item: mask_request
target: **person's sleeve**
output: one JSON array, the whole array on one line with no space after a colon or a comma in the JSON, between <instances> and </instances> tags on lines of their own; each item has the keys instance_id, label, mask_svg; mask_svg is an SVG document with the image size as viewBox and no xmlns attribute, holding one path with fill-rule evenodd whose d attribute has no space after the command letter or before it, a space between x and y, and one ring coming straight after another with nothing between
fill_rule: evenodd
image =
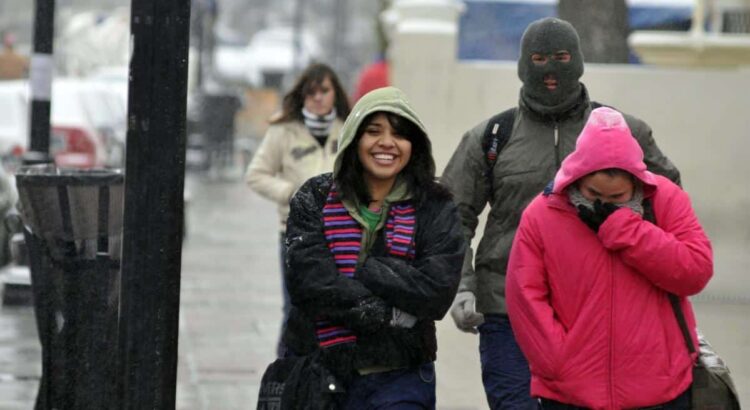
<instances>
[{"instance_id":1,"label":"person's sleeve","mask_svg":"<svg viewBox=\"0 0 750 410\"><path fill-rule=\"evenodd\" d=\"M261 195L281 205L287 204L295 188L293 183L278 176L282 172L283 149L283 127L270 127L247 169L246 176L246 181L249 187Z\"/></svg>"},{"instance_id":2,"label":"person's sleeve","mask_svg":"<svg viewBox=\"0 0 750 410\"><path fill-rule=\"evenodd\" d=\"M681 186L681 178L680 173L676 166L664 155L658 146L653 136L651 128L644 121L638 121L634 127L633 134L639 142L644 154L644 161L649 171L666 177L676 184Z\"/></svg>"},{"instance_id":3,"label":"person's sleeve","mask_svg":"<svg viewBox=\"0 0 750 410\"><path fill-rule=\"evenodd\" d=\"M660 188L672 188L669 198L654 204L657 215L656 225L644 220L641 216L627 208L618 210L608 217L599 230L599 238L607 249L618 252L624 262L635 269L656 286L679 296L688 296L700 292L707 284L713 273L713 259L711 245L692 208L688 195L677 186Z\"/></svg>"},{"instance_id":4,"label":"person's sleeve","mask_svg":"<svg viewBox=\"0 0 750 410\"><path fill-rule=\"evenodd\" d=\"M463 264L461 281L459 287L459 291L470 291L476 294L477 288L476 277L473 265L474 257L471 242L475 234L479 220L478 218L489 200L489 185L486 174L487 164L481 144L482 133L486 125L486 121L464 134L456 150L449 161L441 177L441 183L447 187L454 196L454 200L457 206L462 225L463 234L467 244Z\"/></svg>"},{"instance_id":5,"label":"person's sleeve","mask_svg":"<svg viewBox=\"0 0 750 410\"><path fill-rule=\"evenodd\" d=\"M524 213L512 245L506 277L506 287L505 291L508 315L517 341L528 360L533 373L549 378L554 378L558 364L558 360L565 336L564 326L557 320L550 302L550 291L547 278L547 272L543 262L543 248L528 217Z\"/></svg>"},{"instance_id":6,"label":"person's sleeve","mask_svg":"<svg viewBox=\"0 0 750 410\"><path fill-rule=\"evenodd\" d=\"M442 319L452 303L460 280L465 244L456 207L447 200L441 210L425 220L417 220L419 234L416 239L418 249L416 258L410 265L406 260L385 256L372 256L367 258L361 268L357 270L356 277L377 295L383 298L388 303L421 319L438 320ZM419 224L425 224L420 229Z\"/></svg>"}]
</instances>

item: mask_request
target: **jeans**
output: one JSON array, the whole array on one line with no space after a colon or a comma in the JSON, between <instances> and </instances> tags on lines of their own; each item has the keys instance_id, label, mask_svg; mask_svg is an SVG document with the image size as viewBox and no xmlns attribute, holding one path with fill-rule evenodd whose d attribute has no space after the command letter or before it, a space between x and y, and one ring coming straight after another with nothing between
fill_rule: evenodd
<instances>
[{"instance_id":1,"label":"jeans","mask_svg":"<svg viewBox=\"0 0 750 410\"><path fill-rule=\"evenodd\" d=\"M690 388L689 388L673 400L659 405L650 406L639 409L640 410L691 410L691 395ZM540 401L542 410L585 410L585 408L566 404L551 400L542 398Z\"/></svg>"},{"instance_id":2,"label":"jeans","mask_svg":"<svg viewBox=\"0 0 750 410\"><path fill-rule=\"evenodd\" d=\"M507 315L491 314L485 314L485 322L479 326L480 340L479 344L483 383L490 409L495 410L510 409L515 410L538 409L538 401L530 396L530 373L527 361L515 340Z\"/></svg>"},{"instance_id":3,"label":"jeans","mask_svg":"<svg viewBox=\"0 0 750 410\"><path fill-rule=\"evenodd\" d=\"M370 374L355 377L349 387L343 409L348 410L392 409L397 410L428 410L435 409L436 403L436 387L434 363L427 363L417 367Z\"/></svg>"}]
</instances>

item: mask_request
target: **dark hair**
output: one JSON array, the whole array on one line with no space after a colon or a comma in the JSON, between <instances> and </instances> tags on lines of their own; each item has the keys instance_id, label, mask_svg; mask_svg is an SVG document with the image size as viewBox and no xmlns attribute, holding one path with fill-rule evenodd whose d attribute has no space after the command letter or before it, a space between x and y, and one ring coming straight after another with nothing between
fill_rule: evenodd
<instances>
[{"instance_id":1,"label":"dark hair","mask_svg":"<svg viewBox=\"0 0 750 410\"><path fill-rule=\"evenodd\" d=\"M349 101L345 92L336 74L330 66L320 63L313 63L299 76L291 90L284 97L282 103L282 112L278 117L271 120L272 125L273 124L296 120L301 122L303 118L301 111L304 105L305 97L312 92L313 88L319 86L324 82L326 78L330 79L335 94L334 103L337 115L342 121L346 119L350 111Z\"/></svg>"},{"instance_id":2,"label":"dark hair","mask_svg":"<svg viewBox=\"0 0 750 410\"><path fill-rule=\"evenodd\" d=\"M368 115L361 123L356 132L354 140L348 145L342 155L341 167L336 177L337 190L343 198L358 201L362 204L368 204L372 199L364 179L364 169L359 159L358 152L358 144L366 128L377 114L385 114L390 125L398 134L406 137L412 145L410 158L407 164L399 174L406 182L415 204L420 205L430 194L446 198L451 198L450 192L435 180L436 167L431 152L431 144L427 136L422 129L411 121L399 115L389 112L378 111Z\"/></svg>"}]
</instances>

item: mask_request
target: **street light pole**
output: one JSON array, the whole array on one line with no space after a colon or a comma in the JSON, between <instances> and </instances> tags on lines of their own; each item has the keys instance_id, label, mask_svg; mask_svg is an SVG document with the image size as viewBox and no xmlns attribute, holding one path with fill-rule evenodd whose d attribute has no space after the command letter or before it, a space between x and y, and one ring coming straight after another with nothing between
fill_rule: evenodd
<instances>
[{"instance_id":1,"label":"street light pole","mask_svg":"<svg viewBox=\"0 0 750 410\"><path fill-rule=\"evenodd\" d=\"M346 69L345 71L345 44L347 33L346 20L347 16L346 7L346 0L337 0L333 3L335 9L333 13L334 24L332 24L333 30L332 37L332 41L334 53L333 60L334 69L340 77L346 78L345 83L348 83L348 74Z\"/></svg>"},{"instance_id":2,"label":"street light pole","mask_svg":"<svg viewBox=\"0 0 750 410\"><path fill-rule=\"evenodd\" d=\"M293 24L293 62L292 67L293 77L296 78L302 70L302 38L303 30L304 8L304 0L297 0L296 3Z\"/></svg>"},{"instance_id":3,"label":"street light pole","mask_svg":"<svg viewBox=\"0 0 750 410\"><path fill-rule=\"evenodd\" d=\"M130 66L122 264L122 277L118 355L118 409L174 409L176 401L177 356L183 219L184 215L183 200L186 137L185 133L190 6L190 0L132 0L131 7L132 52Z\"/></svg>"},{"instance_id":4,"label":"street light pole","mask_svg":"<svg viewBox=\"0 0 750 410\"><path fill-rule=\"evenodd\" d=\"M49 154L50 138L51 86L53 70L53 45L55 0L35 0L34 41L34 52L31 59L30 79L31 97L30 135L29 146L29 151L35 151L45 154Z\"/></svg>"}]
</instances>

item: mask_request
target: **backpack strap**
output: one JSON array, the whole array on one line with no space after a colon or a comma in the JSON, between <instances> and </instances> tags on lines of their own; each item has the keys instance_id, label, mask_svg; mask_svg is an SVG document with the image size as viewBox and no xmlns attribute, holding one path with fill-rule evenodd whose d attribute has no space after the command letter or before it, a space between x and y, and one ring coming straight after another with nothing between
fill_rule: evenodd
<instances>
[{"instance_id":1,"label":"backpack strap","mask_svg":"<svg viewBox=\"0 0 750 410\"><path fill-rule=\"evenodd\" d=\"M488 197L491 199L494 193L493 180L493 170L498 156L509 139L513 129L517 108L513 107L498 114L490 118L484 131L482 139L482 148L485 155L486 166L485 177L488 183ZM590 103L592 109L608 106L592 100Z\"/></svg>"},{"instance_id":2,"label":"backpack strap","mask_svg":"<svg viewBox=\"0 0 750 410\"><path fill-rule=\"evenodd\" d=\"M509 139L511 135L517 109L513 107L498 114L490 118L484 131L482 139L482 148L485 155L486 166L485 177L488 183L488 195L491 199L494 192L493 185L493 169L499 154Z\"/></svg>"}]
</instances>

